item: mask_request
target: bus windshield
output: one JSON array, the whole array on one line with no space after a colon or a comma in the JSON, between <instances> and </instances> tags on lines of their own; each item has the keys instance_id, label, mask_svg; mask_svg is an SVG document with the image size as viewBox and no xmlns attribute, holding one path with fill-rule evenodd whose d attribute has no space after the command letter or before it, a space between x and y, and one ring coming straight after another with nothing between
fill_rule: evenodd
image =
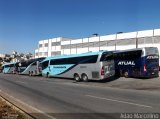
<instances>
[{"instance_id":1,"label":"bus windshield","mask_svg":"<svg viewBox=\"0 0 160 119\"><path fill-rule=\"evenodd\" d=\"M159 61L159 57L157 55L153 55L151 56L147 56L146 60L146 64L149 64L153 66L153 65L157 67L158 67ZM147 65L148 67L150 66L148 65Z\"/></svg>"},{"instance_id":2,"label":"bus windshield","mask_svg":"<svg viewBox=\"0 0 160 119\"><path fill-rule=\"evenodd\" d=\"M113 53L111 52L104 52L101 57L100 61L106 61L113 60Z\"/></svg>"},{"instance_id":3,"label":"bus windshield","mask_svg":"<svg viewBox=\"0 0 160 119\"><path fill-rule=\"evenodd\" d=\"M48 65L49 61L46 61L42 62L42 70L48 67Z\"/></svg>"}]
</instances>

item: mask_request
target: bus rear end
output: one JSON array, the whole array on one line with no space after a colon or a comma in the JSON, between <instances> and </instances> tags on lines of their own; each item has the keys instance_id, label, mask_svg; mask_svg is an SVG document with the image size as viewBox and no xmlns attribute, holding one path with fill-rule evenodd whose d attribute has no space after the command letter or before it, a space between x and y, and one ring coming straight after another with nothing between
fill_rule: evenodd
<instances>
[{"instance_id":1,"label":"bus rear end","mask_svg":"<svg viewBox=\"0 0 160 119\"><path fill-rule=\"evenodd\" d=\"M14 63L11 63L3 65L3 71L1 72L8 74L6 73L10 74L13 74L15 70L15 64Z\"/></svg>"},{"instance_id":2,"label":"bus rear end","mask_svg":"<svg viewBox=\"0 0 160 119\"><path fill-rule=\"evenodd\" d=\"M145 49L144 52L144 56L145 54L144 59L144 65L142 71L143 69L144 75L146 78L153 77L158 77L159 75L159 56L158 49L155 47L146 47L148 48L143 48Z\"/></svg>"},{"instance_id":3,"label":"bus rear end","mask_svg":"<svg viewBox=\"0 0 160 119\"><path fill-rule=\"evenodd\" d=\"M2 66L3 71L2 69L2 71L4 74L8 73L10 69L9 65L6 65Z\"/></svg>"},{"instance_id":4,"label":"bus rear end","mask_svg":"<svg viewBox=\"0 0 160 119\"><path fill-rule=\"evenodd\" d=\"M101 69L100 76L101 74L101 79L104 79L109 78L115 75L115 67L113 57L113 53L111 52L103 52L100 58Z\"/></svg>"}]
</instances>

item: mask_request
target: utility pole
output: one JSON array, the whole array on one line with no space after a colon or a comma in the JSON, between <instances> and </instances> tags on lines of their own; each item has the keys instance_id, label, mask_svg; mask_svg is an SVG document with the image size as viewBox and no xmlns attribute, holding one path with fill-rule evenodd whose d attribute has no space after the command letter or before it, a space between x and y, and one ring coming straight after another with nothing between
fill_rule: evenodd
<instances>
[{"instance_id":1,"label":"utility pole","mask_svg":"<svg viewBox=\"0 0 160 119\"><path fill-rule=\"evenodd\" d=\"M115 50L116 52L117 42L117 35L122 33L124 32L118 32L116 33L115 44Z\"/></svg>"},{"instance_id":2,"label":"utility pole","mask_svg":"<svg viewBox=\"0 0 160 119\"><path fill-rule=\"evenodd\" d=\"M138 48L138 37L137 39L138 35L138 32L136 32L136 48Z\"/></svg>"}]
</instances>

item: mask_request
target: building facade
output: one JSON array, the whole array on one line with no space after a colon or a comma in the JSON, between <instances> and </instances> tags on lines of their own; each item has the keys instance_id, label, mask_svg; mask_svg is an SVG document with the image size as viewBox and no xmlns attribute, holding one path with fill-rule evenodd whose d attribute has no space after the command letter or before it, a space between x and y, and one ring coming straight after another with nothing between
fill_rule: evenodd
<instances>
[{"instance_id":1,"label":"building facade","mask_svg":"<svg viewBox=\"0 0 160 119\"><path fill-rule=\"evenodd\" d=\"M160 29L155 29L153 30L138 31L134 32L122 33L121 32L114 34L101 36L97 35L91 37L78 39L62 38L62 37L50 39L39 41L38 45L38 49L35 50L35 56L36 58L41 57L45 57L59 55L64 54L68 55L69 54L77 54L89 52L94 52L102 50L109 50L107 51L116 50L122 50L134 48L139 47L137 48L144 47L158 47L160 53Z\"/></svg>"},{"instance_id":2,"label":"building facade","mask_svg":"<svg viewBox=\"0 0 160 119\"><path fill-rule=\"evenodd\" d=\"M5 54L0 54L0 58L4 58L5 56Z\"/></svg>"}]
</instances>

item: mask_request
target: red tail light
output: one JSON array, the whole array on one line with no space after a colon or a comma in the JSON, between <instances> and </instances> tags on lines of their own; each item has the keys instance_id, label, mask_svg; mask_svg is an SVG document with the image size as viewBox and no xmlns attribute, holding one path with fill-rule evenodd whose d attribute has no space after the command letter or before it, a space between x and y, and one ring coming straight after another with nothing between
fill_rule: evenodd
<instances>
[{"instance_id":1,"label":"red tail light","mask_svg":"<svg viewBox=\"0 0 160 119\"><path fill-rule=\"evenodd\" d=\"M147 71L147 66L148 65L144 64L144 71Z\"/></svg>"},{"instance_id":2,"label":"red tail light","mask_svg":"<svg viewBox=\"0 0 160 119\"><path fill-rule=\"evenodd\" d=\"M104 66L102 66L101 73L101 75L104 75Z\"/></svg>"}]
</instances>

